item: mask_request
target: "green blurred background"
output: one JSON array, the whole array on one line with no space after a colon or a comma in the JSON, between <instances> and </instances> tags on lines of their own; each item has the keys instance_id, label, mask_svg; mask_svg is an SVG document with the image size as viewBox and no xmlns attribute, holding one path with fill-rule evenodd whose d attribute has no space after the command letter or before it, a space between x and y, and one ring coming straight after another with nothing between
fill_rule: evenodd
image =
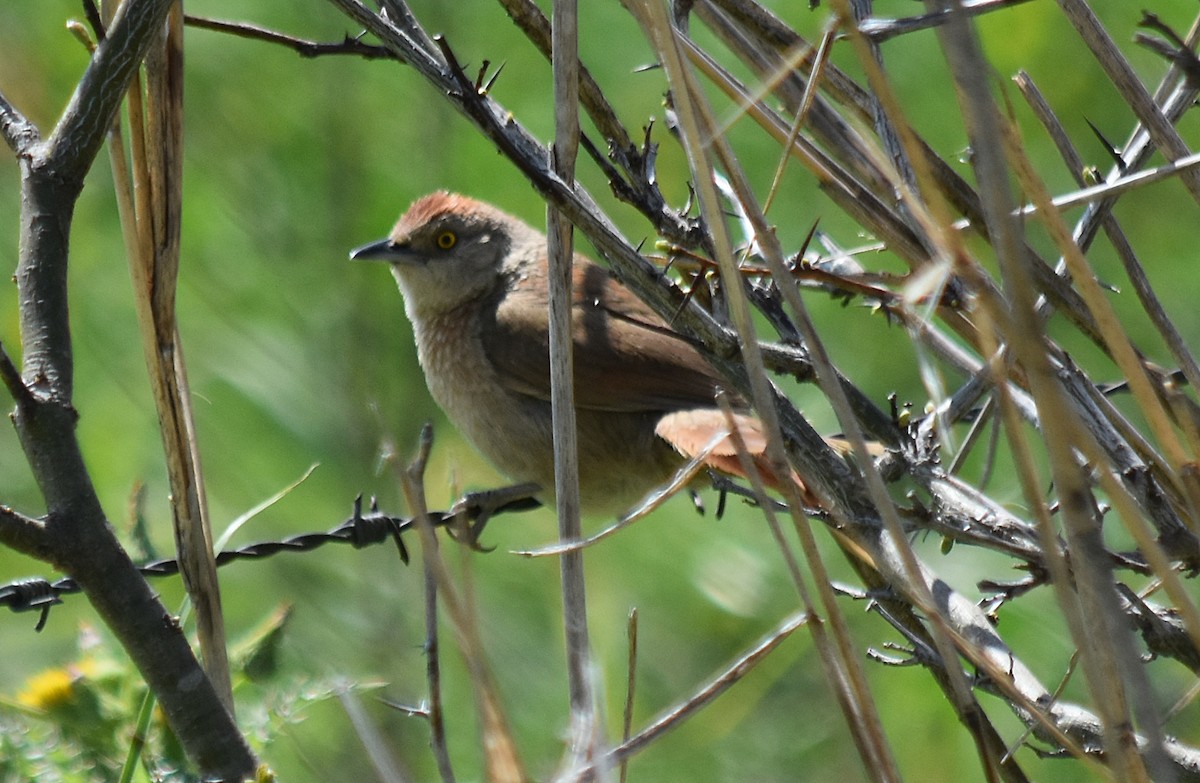
<instances>
[{"instance_id":1,"label":"green blurred background","mask_svg":"<svg viewBox=\"0 0 1200 783\"><path fill-rule=\"evenodd\" d=\"M405 461L423 421L434 421L437 439L427 481L432 507L442 507L460 491L502 483L445 422L425 390L399 297L385 267L348 263L347 249L383 235L408 202L442 187L484 198L537 223L545 208L518 173L407 66L342 57L307 60L279 47L189 28L186 35L186 161L180 317L214 524L219 534L226 524L318 465L310 478L239 532L234 543L329 528L347 516L355 494L378 495L384 510L404 511L394 474L379 465L383 444L395 441ZM718 522L709 515L697 516L683 499L588 553L589 600L598 679L605 691L609 731L619 733L628 613L637 606L641 621L637 726L685 696L799 606L761 517L735 502ZM402 568L391 548L337 549L226 568L221 578L231 634L243 633L280 603L296 605L275 687L286 693L342 680L382 684L362 697L370 718L417 780L434 778L426 725L377 704L376 695L415 704L425 696L420 568ZM145 486L144 512L161 552L171 543L160 439L145 376L107 159L101 155L78 206L72 238L71 279L80 439L104 506L114 523L127 526L134 487ZM862 777L862 768L803 629L734 690L633 761L631 780L843 781ZM495 520L486 533L491 555L449 553L472 586L484 641L524 758L535 777L547 778L559 756L567 721L556 562L508 554L552 541L555 525L549 512ZM1092 163L1109 166L1083 118L1122 142L1133 120L1052 3L1034 1L980 22L998 86L1020 103L1008 79L1021 67L1037 81ZM81 7L69 0L10 0L0 5L0 91L43 130L49 130L86 64L86 52L63 26ZM581 55L633 132L655 117L663 190L676 205L687 199L685 163L662 123L663 81L639 32L617 2L582 3ZM491 93L540 138L552 134L550 71L496 4L413 1L428 30L444 33L469 71L486 59L505 66ZM914 779L941 781L980 779L971 744L923 670L867 666L900 766ZM1193 282L1195 206L1173 182L1126 196L1117 210L1185 338L1200 334ZM882 405L890 392L922 409L926 400L907 335L883 321L813 294L810 300L834 361ZM926 31L884 46L887 66L911 120L941 154L956 159L966 142L934 34ZM307 707L264 755L286 779L374 779L366 755L336 699ZM78 597L53 612L46 632L35 635L31 616L0 616L0 693L12 695L32 673L77 658L79 632L97 621ZM334 41L359 32L326 3L267 0L189 2L190 14L247 21L313 40ZM1005 610L1001 632L1048 683L1061 677L1072 649L1048 593L1042 590ZM815 218L845 248L868 241L793 163L771 214L786 248L795 249ZM451 748L462 780L481 776L470 690L449 634L443 656ZM961 547L942 557L934 540L918 543L940 573L971 596L978 578L1014 578L1007 561ZM0 502L37 515L42 503L10 426L0 429ZM1154 85L1165 67L1156 57L1129 44L1139 13L1123 1L1094 3L1146 83ZM0 163L0 268L16 268L19 200L17 165L7 154ZM740 158L764 195L776 166L777 146L743 118L730 132ZM1017 105L1027 144L1056 193L1071 189L1071 180L1023 106ZM581 161L579 175L631 239L654 238L633 210L613 202L593 165ZM861 648L900 641L884 622L846 603ZM818 33L828 13L798 0L771 4L801 32ZM0 295L0 337L10 354L19 350L15 286ZM1078 763L1043 761L1022 750L1028 770L1060 781L1089 779ZM1113 297L1148 354L1168 361L1127 295ZM41 563L0 551L0 582L48 571ZM798 388L796 401L825 432L837 426L813 389ZM1195 10L1191 0L1160 0L1153 10L1182 30ZM1182 675L1165 662L1154 669L1166 705L1181 691ZM1101 243L1090 255L1102 274L1126 288L1110 252ZM1114 373L1064 329L1062 338L1104 380ZM1002 704L986 702L1008 739L1019 733ZM182 600L176 579L155 582L170 607ZM1019 504L1019 491L1002 475L992 494ZM879 14L916 14L916 2L884 2ZM872 268L900 272L900 264L884 256L865 260ZM828 560L841 579L851 579L831 545ZM834 61L857 73L847 48ZM1066 695L1086 698L1077 682Z\"/></svg>"}]
</instances>

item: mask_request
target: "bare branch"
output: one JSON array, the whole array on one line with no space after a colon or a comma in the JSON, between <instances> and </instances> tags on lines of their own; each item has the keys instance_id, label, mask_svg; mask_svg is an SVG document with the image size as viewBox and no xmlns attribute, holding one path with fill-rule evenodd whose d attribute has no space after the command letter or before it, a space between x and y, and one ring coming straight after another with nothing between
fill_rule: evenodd
<instances>
[{"instance_id":1,"label":"bare branch","mask_svg":"<svg viewBox=\"0 0 1200 783\"><path fill-rule=\"evenodd\" d=\"M14 153L21 157L26 157L30 155L33 146L40 142L40 135L36 127L23 116L8 100L4 95L0 92L0 133Z\"/></svg>"},{"instance_id":2,"label":"bare branch","mask_svg":"<svg viewBox=\"0 0 1200 783\"><path fill-rule=\"evenodd\" d=\"M29 410L36 404L36 400L32 392L23 379L20 372L5 349L2 343L0 343L0 380L4 385L19 407Z\"/></svg>"},{"instance_id":3,"label":"bare branch","mask_svg":"<svg viewBox=\"0 0 1200 783\"><path fill-rule=\"evenodd\" d=\"M87 171L91 168L130 82L174 3L170 0L145 0L122 4L52 134L44 144L28 144L29 129L6 101L0 109L6 137L24 158L22 172L21 256L16 271L25 383L35 403L18 406L13 418L23 449L46 503L42 557L68 574L81 586L104 623L113 631L153 691L188 755L206 776L230 781L252 775L258 763L198 662L179 626L173 621L121 547L105 517L83 459L75 428L77 416L72 404L74 371L68 310L67 263L71 217Z\"/></svg>"},{"instance_id":4,"label":"bare branch","mask_svg":"<svg viewBox=\"0 0 1200 783\"><path fill-rule=\"evenodd\" d=\"M313 58L329 55L355 55L369 60L380 59L397 59L390 51L383 47L364 43L356 38L347 37L340 43L327 43L311 41L271 30L267 28L244 22L232 22L191 15L185 15L185 22L187 26L223 33L237 37L280 45L293 50L303 58Z\"/></svg>"},{"instance_id":5,"label":"bare branch","mask_svg":"<svg viewBox=\"0 0 1200 783\"><path fill-rule=\"evenodd\" d=\"M65 181L81 186L83 177L89 169L115 116L130 81L148 51L154 35L164 22L174 0L146 0L121 4L104 40L98 44L94 56L62 116L48 140L45 152L45 163Z\"/></svg>"},{"instance_id":6,"label":"bare branch","mask_svg":"<svg viewBox=\"0 0 1200 783\"><path fill-rule=\"evenodd\" d=\"M49 543L46 537L44 524L40 521L23 515L7 506L0 505L0 541L5 545L30 556L46 560L49 550Z\"/></svg>"}]
</instances>

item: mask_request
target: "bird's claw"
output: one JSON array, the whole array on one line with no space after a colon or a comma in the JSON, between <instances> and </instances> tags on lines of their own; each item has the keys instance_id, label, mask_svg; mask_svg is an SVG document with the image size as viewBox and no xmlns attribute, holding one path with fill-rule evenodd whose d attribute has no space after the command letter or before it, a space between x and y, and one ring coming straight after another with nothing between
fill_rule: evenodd
<instances>
[{"instance_id":1,"label":"bird's claw","mask_svg":"<svg viewBox=\"0 0 1200 783\"><path fill-rule=\"evenodd\" d=\"M484 491L467 493L452 505L449 512L455 521L446 529L452 539L478 552L492 552L496 547L484 547L479 542L483 531L493 515L506 511L531 509L541 504L534 496L540 491L540 486L532 482Z\"/></svg>"}]
</instances>

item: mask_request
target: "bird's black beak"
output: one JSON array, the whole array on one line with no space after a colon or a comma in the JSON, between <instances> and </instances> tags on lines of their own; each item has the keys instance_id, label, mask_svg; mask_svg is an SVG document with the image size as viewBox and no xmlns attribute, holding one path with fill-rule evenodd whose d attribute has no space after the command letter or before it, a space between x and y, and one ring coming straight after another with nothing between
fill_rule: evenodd
<instances>
[{"instance_id":1,"label":"bird's black beak","mask_svg":"<svg viewBox=\"0 0 1200 783\"><path fill-rule=\"evenodd\" d=\"M392 263L408 260L409 256L404 245L395 244L390 238L386 238L352 249L348 257L352 260L381 261Z\"/></svg>"}]
</instances>

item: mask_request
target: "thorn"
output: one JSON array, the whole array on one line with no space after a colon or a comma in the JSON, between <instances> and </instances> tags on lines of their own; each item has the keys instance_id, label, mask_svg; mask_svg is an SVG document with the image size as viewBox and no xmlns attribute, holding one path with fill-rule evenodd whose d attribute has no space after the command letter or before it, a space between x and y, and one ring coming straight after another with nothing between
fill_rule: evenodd
<instances>
[{"instance_id":1,"label":"thorn","mask_svg":"<svg viewBox=\"0 0 1200 783\"><path fill-rule=\"evenodd\" d=\"M1092 123L1088 118L1084 117L1085 121L1105 149L1107 153L1113 161L1122 175L1126 174L1127 165L1118 148L1111 144L1095 124Z\"/></svg>"},{"instance_id":2,"label":"thorn","mask_svg":"<svg viewBox=\"0 0 1200 783\"><path fill-rule=\"evenodd\" d=\"M491 77L483 87L479 94L483 95L487 95L491 90L494 84L504 69L506 63L502 62L497 68Z\"/></svg>"}]
</instances>

